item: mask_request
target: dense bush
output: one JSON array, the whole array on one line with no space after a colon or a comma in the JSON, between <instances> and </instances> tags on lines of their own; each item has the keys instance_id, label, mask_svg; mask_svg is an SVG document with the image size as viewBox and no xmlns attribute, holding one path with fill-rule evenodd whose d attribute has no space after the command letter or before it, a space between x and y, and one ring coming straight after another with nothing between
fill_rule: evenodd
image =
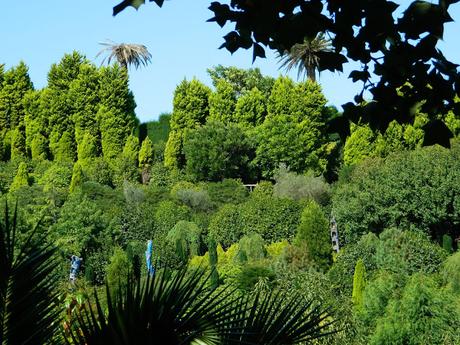
<instances>
[{"instance_id":1,"label":"dense bush","mask_svg":"<svg viewBox=\"0 0 460 345\"><path fill-rule=\"evenodd\" d=\"M443 234L448 234L455 238L460 236L460 163L460 146L457 142L450 150L439 147L431 147L392 155L384 160L373 160L364 162L353 170L349 182L339 185L333 196L333 213L337 219L342 242L347 243L356 242L362 234L369 232L379 233L386 228L393 227L404 229L420 230L440 241Z\"/></svg>"}]
</instances>

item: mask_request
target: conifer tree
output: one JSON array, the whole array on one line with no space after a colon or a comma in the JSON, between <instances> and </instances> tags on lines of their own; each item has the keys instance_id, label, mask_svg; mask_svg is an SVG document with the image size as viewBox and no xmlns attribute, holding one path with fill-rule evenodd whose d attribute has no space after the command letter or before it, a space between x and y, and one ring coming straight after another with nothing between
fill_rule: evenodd
<instances>
[{"instance_id":1,"label":"conifer tree","mask_svg":"<svg viewBox=\"0 0 460 345\"><path fill-rule=\"evenodd\" d=\"M96 158L98 155L98 147L97 138L88 131L82 135L82 139L78 145L78 161L79 161L84 164L85 161L92 158Z\"/></svg>"},{"instance_id":2,"label":"conifer tree","mask_svg":"<svg viewBox=\"0 0 460 345\"><path fill-rule=\"evenodd\" d=\"M98 93L99 81L99 75L95 66L88 64L84 64L80 66L80 72L77 78L71 82L69 90L68 100L72 105L72 118L75 128L75 138L78 145L83 139L85 132L89 132L92 136L97 136L99 130L96 115L99 108L99 97Z\"/></svg>"},{"instance_id":3,"label":"conifer tree","mask_svg":"<svg viewBox=\"0 0 460 345\"><path fill-rule=\"evenodd\" d=\"M27 164L25 162L21 162L18 167L17 173L13 180L13 181L10 187L10 192L14 192L22 187L30 185L29 184L29 177Z\"/></svg>"},{"instance_id":4,"label":"conifer tree","mask_svg":"<svg viewBox=\"0 0 460 345\"><path fill-rule=\"evenodd\" d=\"M312 260L321 268L325 269L329 266L332 260L332 249L329 234L329 223L319 205L315 201L310 200L305 207L301 216L301 221L298 227L294 243L296 245L302 247L302 243L305 243L308 249L308 257Z\"/></svg>"},{"instance_id":5,"label":"conifer tree","mask_svg":"<svg viewBox=\"0 0 460 345\"><path fill-rule=\"evenodd\" d=\"M355 308L361 308L363 304L363 293L366 285L365 268L363 260L360 258L357 262L355 268L353 278L353 284L352 301Z\"/></svg>"},{"instance_id":6,"label":"conifer tree","mask_svg":"<svg viewBox=\"0 0 460 345\"><path fill-rule=\"evenodd\" d=\"M209 120L218 121L225 123L229 122L234 121L234 114L236 102L236 94L231 84L223 79L220 79L217 83L216 87L216 91L211 93L209 97Z\"/></svg>"},{"instance_id":7,"label":"conifer tree","mask_svg":"<svg viewBox=\"0 0 460 345\"><path fill-rule=\"evenodd\" d=\"M122 124L122 113L114 108L111 110L103 104L99 109L97 116L101 132L101 141L102 153L104 157L109 160L116 158L122 151L127 134L127 129Z\"/></svg>"},{"instance_id":8,"label":"conifer tree","mask_svg":"<svg viewBox=\"0 0 460 345\"><path fill-rule=\"evenodd\" d=\"M14 129L23 121L25 114L24 96L29 91L33 89L33 85L28 74L28 68L24 62L20 62L19 65L7 71L3 76L2 86L0 90L0 128L5 129Z\"/></svg>"},{"instance_id":9,"label":"conifer tree","mask_svg":"<svg viewBox=\"0 0 460 345\"><path fill-rule=\"evenodd\" d=\"M139 138L133 135L131 135L127 137L124 148L123 149L123 156L133 162L133 165L138 166L139 145Z\"/></svg>"},{"instance_id":10,"label":"conifer tree","mask_svg":"<svg viewBox=\"0 0 460 345\"><path fill-rule=\"evenodd\" d=\"M171 117L170 126L171 130L165 150L165 166L175 168L182 168L184 162L182 152L184 133L186 129L192 129L204 124L209 114L209 97L211 90L206 86L194 78L192 81L183 80L175 89L173 103L173 112Z\"/></svg>"},{"instance_id":11,"label":"conifer tree","mask_svg":"<svg viewBox=\"0 0 460 345\"><path fill-rule=\"evenodd\" d=\"M240 97L237 101L235 110L236 114L236 122L248 125L256 126L262 124L266 116L267 110L266 111L267 103L266 97L258 88L254 88L245 94Z\"/></svg>"},{"instance_id":12,"label":"conifer tree","mask_svg":"<svg viewBox=\"0 0 460 345\"><path fill-rule=\"evenodd\" d=\"M80 187L83 182L84 177L82 167L80 163L76 162L73 167L72 177L69 189L70 194L71 193L75 191Z\"/></svg>"},{"instance_id":13,"label":"conifer tree","mask_svg":"<svg viewBox=\"0 0 460 345\"><path fill-rule=\"evenodd\" d=\"M27 155L26 149L25 132L25 128L23 124L21 124L15 128L12 132L11 141L11 160L15 161L24 159Z\"/></svg>"},{"instance_id":14,"label":"conifer tree","mask_svg":"<svg viewBox=\"0 0 460 345\"><path fill-rule=\"evenodd\" d=\"M210 282L211 288L213 290L217 288L219 284L219 274L217 268L218 259L217 250L217 245L215 240L211 237L208 242L209 254L209 262L211 270Z\"/></svg>"},{"instance_id":15,"label":"conifer tree","mask_svg":"<svg viewBox=\"0 0 460 345\"><path fill-rule=\"evenodd\" d=\"M146 137L142 143L141 147L139 151L139 166L141 170L142 176L142 183L147 184L150 178L149 169L153 163L154 159L154 156L153 145L149 137Z\"/></svg>"},{"instance_id":16,"label":"conifer tree","mask_svg":"<svg viewBox=\"0 0 460 345\"><path fill-rule=\"evenodd\" d=\"M34 136L34 137L31 143L31 156L32 160L34 160L38 161L47 159L47 149L48 145L46 139L42 134L38 133Z\"/></svg>"},{"instance_id":17,"label":"conifer tree","mask_svg":"<svg viewBox=\"0 0 460 345\"><path fill-rule=\"evenodd\" d=\"M75 145L74 140L72 135L69 131L65 131L58 140L58 133L54 132L51 136L50 141L50 148L52 151L54 158L54 160L62 162L66 161L67 162L74 162L76 154L75 149ZM54 144L52 144L52 140L54 140Z\"/></svg>"},{"instance_id":18,"label":"conifer tree","mask_svg":"<svg viewBox=\"0 0 460 345\"><path fill-rule=\"evenodd\" d=\"M344 146L344 165L352 165L358 163L364 159L373 155L375 148L375 136L371 128L367 125L363 126L353 125L351 127L351 134L347 139Z\"/></svg>"}]
</instances>

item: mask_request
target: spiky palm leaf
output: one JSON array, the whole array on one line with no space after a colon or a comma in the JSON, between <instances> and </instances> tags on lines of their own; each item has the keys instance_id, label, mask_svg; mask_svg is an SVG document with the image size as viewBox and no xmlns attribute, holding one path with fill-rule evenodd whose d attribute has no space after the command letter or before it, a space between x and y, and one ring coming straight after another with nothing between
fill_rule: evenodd
<instances>
[{"instance_id":1,"label":"spiky palm leaf","mask_svg":"<svg viewBox=\"0 0 460 345\"><path fill-rule=\"evenodd\" d=\"M151 60L151 55L146 46L139 44L129 44L123 43L119 44L111 41L99 43L105 47L95 56L97 57L104 53L108 53L108 56L103 59L102 63L106 63L106 60L109 65L114 59L123 67L127 69L130 66L134 66L136 69L141 66L146 66Z\"/></svg>"},{"instance_id":2,"label":"spiky palm leaf","mask_svg":"<svg viewBox=\"0 0 460 345\"><path fill-rule=\"evenodd\" d=\"M69 341L78 344L96 345L109 343L119 345L157 343L168 345L189 344L211 345L224 344L295 344L322 336L322 330L328 325L324 320L328 314L320 312L319 308L311 308L311 304L304 304L293 298L288 300L279 295L253 299L244 297L229 290L209 289L209 277L200 271L188 272L184 269L174 273L167 270L161 272L142 286L129 283L126 291L113 299L107 287L108 312L106 316L96 295L95 308L88 306L78 318L79 328L71 333Z\"/></svg>"},{"instance_id":3,"label":"spiky palm leaf","mask_svg":"<svg viewBox=\"0 0 460 345\"><path fill-rule=\"evenodd\" d=\"M330 40L326 39L323 33L319 33L318 36L311 40L306 38L303 43L294 45L290 50L278 55L281 64L280 68L284 68L288 72L293 69L297 69L298 73L297 77L300 78L303 74L312 81L316 81L316 71L318 68L320 59L319 55L324 52L331 52L331 44Z\"/></svg>"},{"instance_id":4,"label":"spiky palm leaf","mask_svg":"<svg viewBox=\"0 0 460 345\"><path fill-rule=\"evenodd\" d=\"M0 225L0 344L43 344L51 342L59 324L59 312L54 303L57 297L55 290L56 281L52 273L55 266L54 258L55 248L43 244L45 239L41 236L34 236L35 229L23 244L17 244L17 205L12 218L9 213L8 206L6 204L4 218Z\"/></svg>"}]
</instances>

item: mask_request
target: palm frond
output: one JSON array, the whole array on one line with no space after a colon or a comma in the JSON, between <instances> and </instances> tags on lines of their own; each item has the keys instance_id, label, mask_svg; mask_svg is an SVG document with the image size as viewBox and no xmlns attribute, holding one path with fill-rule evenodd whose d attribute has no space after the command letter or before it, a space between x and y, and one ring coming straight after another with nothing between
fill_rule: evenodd
<instances>
[{"instance_id":1,"label":"palm frond","mask_svg":"<svg viewBox=\"0 0 460 345\"><path fill-rule=\"evenodd\" d=\"M109 54L103 59L102 63L103 65L106 61L108 65L114 60L118 62L122 66L126 68L133 65L136 69L141 66L145 66L151 62L151 55L146 46L139 44L127 44L123 43L119 44L112 41L108 41L99 43L105 47L95 56L98 57L102 54L107 53Z\"/></svg>"},{"instance_id":2,"label":"palm frond","mask_svg":"<svg viewBox=\"0 0 460 345\"><path fill-rule=\"evenodd\" d=\"M296 344L323 336L329 324L325 321L328 315L318 307L312 307L312 303L300 303L295 298L285 299L283 294L270 295L266 297L253 299L242 296L231 289L209 289L209 274L199 270L190 272L185 268L175 272L166 269L158 272L156 276L144 283L129 281L126 290L113 297L107 286L107 314L96 296L93 306L88 304L82 313L77 316L78 329L72 331L68 340L76 344L118 344L122 345L151 343L160 339L163 345L189 344L214 345L221 344Z\"/></svg>"},{"instance_id":3,"label":"palm frond","mask_svg":"<svg viewBox=\"0 0 460 345\"><path fill-rule=\"evenodd\" d=\"M280 69L285 69L287 73L294 69L297 69L297 78L300 79L303 75L315 81L315 73L319 66L320 61L318 53L331 51L331 45L330 40L326 39L323 33L319 33L318 36L311 40L306 38L303 43L294 45L290 50L278 55L278 57L280 64Z\"/></svg>"},{"instance_id":4,"label":"palm frond","mask_svg":"<svg viewBox=\"0 0 460 345\"><path fill-rule=\"evenodd\" d=\"M0 222L0 344L6 343L11 344L42 344L50 342L56 333L59 322L59 312L56 306L57 294L54 288L56 283L53 273L55 265L54 256L55 248L40 243L45 243L43 236L36 236L36 227L25 242L18 245L16 241L17 215L17 204L12 218L9 213L8 205L6 204L3 222Z\"/></svg>"}]
</instances>

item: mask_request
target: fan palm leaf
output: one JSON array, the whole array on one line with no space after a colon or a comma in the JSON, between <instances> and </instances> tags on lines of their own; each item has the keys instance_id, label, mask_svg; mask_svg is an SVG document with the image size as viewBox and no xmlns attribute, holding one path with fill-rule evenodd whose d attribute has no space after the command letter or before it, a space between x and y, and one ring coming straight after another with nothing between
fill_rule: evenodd
<instances>
[{"instance_id":1,"label":"fan palm leaf","mask_svg":"<svg viewBox=\"0 0 460 345\"><path fill-rule=\"evenodd\" d=\"M114 59L123 67L127 69L129 66L133 66L137 69L141 66L146 66L151 60L151 55L146 46L139 44L129 44L123 43L119 44L111 41L99 43L105 47L95 56L97 57L104 53L108 53L108 57L107 55L102 61L103 65L106 61L109 65Z\"/></svg>"},{"instance_id":2,"label":"fan palm leaf","mask_svg":"<svg viewBox=\"0 0 460 345\"><path fill-rule=\"evenodd\" d=\"M278 55L281 64L280 68L284 68L288 72L294 69L297 69L297 77L300 78L304 75L312 81L316 81L316 71L319 66L321 53L327 52L331 52L331 45L330 40L326 39L323 33L321 33L313 39L305 39L303 43L293 45L290 50Z\"/></svg>"},{"instance_id":3,"label":"fan palm leaf","mask_svg":"<svg viewBox=\"0 0 460 345\"><path fill-rule=\"evenodd\" d=\"M43 344L51 342L56 333L57 326L59 322L59 312L54 303L57 297L54 287L56 283L53 273L55 265L54 256L55 248L41 244L45 242L43 236L34 236L35 228L23 244L17 244L17 205L11 218L10 212L6 203L4 219L0 224L0 344Z\"/></svg>"},{"instance_id":4,"label":"fan palm leaf","mask_svg":"<svg viewBox=\"0 0 460 345\"><path fill-rule=\"evenodd\" d=\"M192 344L208 345L227 344L298 344L324 335L323 330L330 325L325 320L328 313L321 312L319 308L312 308L311 302L304 304L293 298L286 300L283 295L269 295L263 298L254 299L236 294L232 289L209 289L209 276L202 271L189 271L182 269L174 273L168 270L160 271L152 280L148 279L144 284L129 282L126 290L113 297L108 286L106 291L108 307L107 316L97 296L93 306L88 305L78 317L78 329L71 332L68 341L77 344L97 345L110 343L120 345L153 343L157 342L165 345Z\"/></svg>"}]
</instances>

